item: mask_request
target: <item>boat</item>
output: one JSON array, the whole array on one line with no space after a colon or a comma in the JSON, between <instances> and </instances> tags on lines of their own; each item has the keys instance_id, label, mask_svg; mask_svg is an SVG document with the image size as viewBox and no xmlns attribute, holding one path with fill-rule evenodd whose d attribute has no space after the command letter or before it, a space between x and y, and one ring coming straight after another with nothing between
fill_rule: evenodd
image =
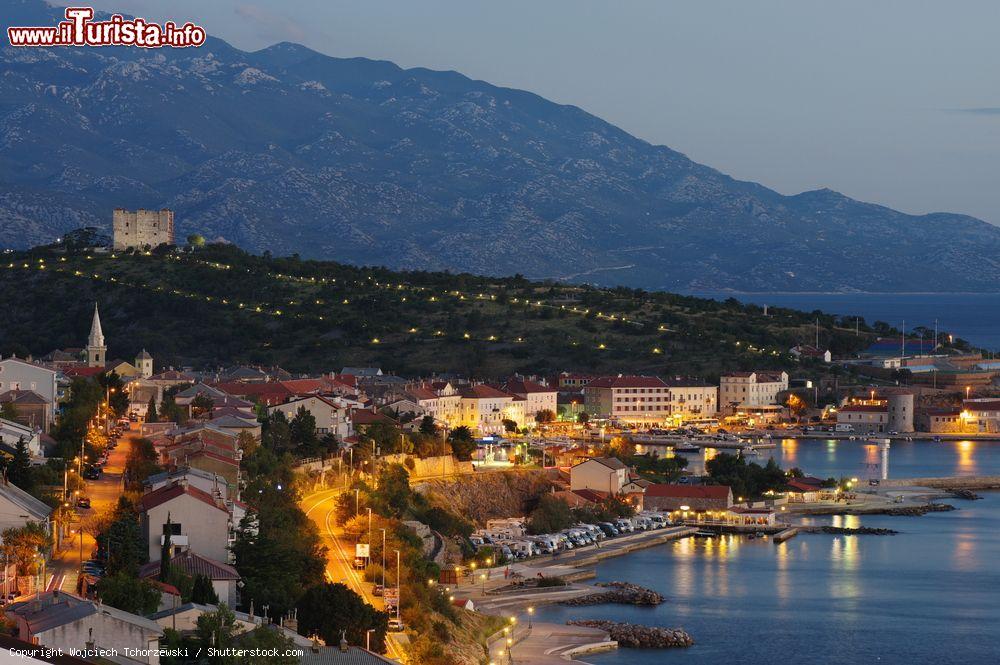
<instances>
[{"instance_id":1,"label":"boat","mask_svg":"<svg viewBox=\"0 0 1000 665\"><path fill-rule=\"evenodd\" d=\"M702 450L698 445L691 443L681 443L673 446L673 452L678 453L698 453Z\"/></svg>"},{"instance_id":2,"label":"boat","mask_svg":"<svg viewBox=\"0 0 1000 665\"><path fill-rule=\"evenodd\" d=\"M720 535L712 531L702 530L697 530L693 535L697 537L714 537Z\"/></svg>"}]
</instances>

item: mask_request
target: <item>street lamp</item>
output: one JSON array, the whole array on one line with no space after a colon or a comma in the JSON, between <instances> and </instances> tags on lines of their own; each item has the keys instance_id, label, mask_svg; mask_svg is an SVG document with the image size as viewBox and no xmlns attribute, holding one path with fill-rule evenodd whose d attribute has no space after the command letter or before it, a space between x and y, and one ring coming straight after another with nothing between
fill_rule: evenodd
<instances>
[{"instance_id":1,"label":"street lamp","mask_svg":"<svg viewBox=\"0 0 1000 665\"><path fill-rule=\"evenodd\" d=\"M397 566L397 583L396 587L397 591L396 596L396 616L398 622L400 617L401 597L400 574L400 550L396 548Z\"/></svg>"},{"instance_id":2,"label":"street lamp","mask_svg":"<svg viewBox=\"0 0 1000 665\"><path fill-rule=\"evenodd\" d=\"M375 629L370 629L366 630L366 650L371 651L371 645L370 643L371 635L374 631L375 633Z\"/></svg>"},{"instance_id":3,"label":"street lamp","mask_svg":"<svg viewBox=\"0 0 1000 665\"><path fill-rule=\"evenodd\" d=\"M382 582L383 594L385 587L385 570L386 566L385 562L386 550L386 528L381 528L380 530L382 534Z\"/></svg>"},{"instance_id":4,"label":"street lamp","mask_svg":"<svg viewBox=\"0 0 1000 665\"><path fill-rule=\"evenodd\" d=\"M530 606L526 608L529 616L529 627L528 625L529 630L533 627L532 620L533 619L534 607Z\"/></svg>"}]
</instances>

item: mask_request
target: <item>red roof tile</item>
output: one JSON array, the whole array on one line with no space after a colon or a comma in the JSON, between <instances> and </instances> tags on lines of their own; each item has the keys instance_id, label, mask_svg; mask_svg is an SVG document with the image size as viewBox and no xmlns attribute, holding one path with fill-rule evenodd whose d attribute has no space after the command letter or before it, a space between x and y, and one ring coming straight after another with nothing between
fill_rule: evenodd
<instances>
[{"instance_id":1,"label":"red roof tile","mask_svg":"<svg viewBox=\"0 0 1000 665\"><path fill-rule=\"evenodd\" d=\"M725 500L729 498L731 491L729 486L717 485L691 485L669 484L652 484L646 488L645 495L649 497L658 497Z\"/></svg>"},{"instance_id":2,"label":"red roof tile","mask_svg":"<svg viewBox=\"0 0 1000 665\"><path fill-rule=\"evenodd\" d=\"M179 483L175 483L163 487L143 495L140 499L140 504L143 511L146 511L160 505L179 497L185 494L205 503L213 508L227 512L225 508L218 506L212 496L206 492L190 485L185 486Z\"/></svg>"}]
</instances>

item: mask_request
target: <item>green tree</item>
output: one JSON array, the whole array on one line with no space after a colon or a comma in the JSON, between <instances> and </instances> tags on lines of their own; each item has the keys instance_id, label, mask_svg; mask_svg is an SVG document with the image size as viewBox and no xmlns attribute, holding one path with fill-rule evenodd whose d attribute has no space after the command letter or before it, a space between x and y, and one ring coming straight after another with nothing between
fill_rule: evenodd
<instances>
[{"instance_id":1,"label":"green tree","mask_svg":"<svg viewBox=\"0 0 1000 665\"><path fill-rule=\"evenodd\" d=\"M205 605L219 605L219 598L212 585L211 579L205 575L201 574L194 575L190 600L195 603Z\"/></svg>"},{"instance_id":2,"label":"green tree","mask_svg":"<svg viewBox=\"0 0 1000 665\"><path fill-rule=\"evenodd\" d=\"M151 396L147 407L146 422L158 422L158 416L156 406L156 401L155 396Z\"/></svg>"},{"instance_id":3,"label":"green tree","mask_svg":"<svg viewBox=\"0 0 1000 665\"><path fill-rule=\"evenodd\" d=\"M585 411L581 411L577 417L577 421L581 424L586 425L589 421L590 415Z\"/></svg>"},{"instance_id":4,"label":"green tree","mask_svg":"<svg viewBox=\"0 0 1000 665\"><path fill-rule=\"evenodd\" d=\"M30 493L34 491L34 479L32 473L30 454L27 445L22 436L18 441L15 447L15 452L7 469L7 477L9 481L25 491Z\"/></svg>"},{"instance_id":5,"label":"green tree","mask_svg":"<svg viewBox=\"0 0 1000 665\"><path fill-rule=\"evenodd\" d=\"M371 642L374 651L385 652L385 636L387 628L388 615L375 609L344 584L328 584L311 586L297 603L299 633L307 635L315 634L328 644L336 644L340 641L342 632L350 644L364 644L368 629L374 629Z\"/></svg>"},{"instance_id":6,"label":"green tree","mask_svg":"<svg viewBox=\"0 0 1000 665\"><path fill-rule=\"evenodd\" d=\"M214 401L207 395L199 393L199 394L195 396L191 403L191 409L192 417L197 417L211 413L214 407Z\"/></svg>"},{"instance_id":7,"label":"green tree","mask_svg":"<svg viewBox=\"0 0 1000 665\"><path fill-rule=\"evenodd\" d=\"M145 480L150 476L160 472L161 468L158 464L158 456L151 440L145 438L141 438L134 441L132 446L129 450L125 467L125 480L128 487L133 490L140 491Z\"/></svg>"},{"instance_id":8,"label":"green tree","mask_svg":"<svg viewBox=\"0 0 1000 665\"><path fill-rule=\"evenodd\" d=\"M547 494L541 497L537 506L530 514L527 523L528 530L531 534L552 533L570 527L576 520L566 500Z\"/></svg>"},{"instance_id":9,"label":"green tree","mask_svg":"<svg viewBox=\"0 0 1000 665\"><path fill-rule=\"evenodd\" d=\"M467 426L459 426L452 430L449 435L449 440L454 456L461 461L467 461L471 459L472 454L476 448L476 444L471 431Z\"/></svg>"},{"instance_id":10,"label":"green tree","mask_svg":"<svg viewBox=\"0 0 1000 665\"><path fill-rule=\"evenodd\" d=\"M284 413L280 411L274 411L262 424L262 444L274 451L282 451L290 449L292 445L291 434L289 423Z\"/></svg>"},{"instance_id":11,"label":"green tree","mask_svg":"<svg viewBox=\"0 0 1000 665\"><path fill-rule=\"evenodd\" d=\"M300 406L289 425L289 429L290 441L293 447L302 449L303 453L308 454L315 451L318 447L318 439L316 431L316 419L304 406Z\"/></svg>"},{"instance_id":12,"label":"green tree","mask_svg":"<svg viewBox=\"0 0 1000 665\"><path fill-rule=\"evenodd\" d=\"M548 409L543 409L538 411L535 415L535 421L540 424L550 423L556 420L556 414L552 410Z\"/></svg>"},{"instance_id":13,"label":"green tree","mask_svg":"<svg viewBox=\"0 0 1000 665\"><path fill-rule=\"evenodd\" d=\"M133 614L144 616L155 612L159 606L161 591L148 580L139 578L134 575L123 571L119 571L109 576L103 577L97 585L97 592L102 601L111 606Z\"/></svg>"},{"instance_id":14,"label":"green tree","mask_svg":"<svg viewBox=\"0 0 1000 665\"><path fill-rule=\"evenodd\" d=\"M429 415L425 415L421 420L419 428L419 432L423 435L430 437L435 437L438 433L438 428L433 417Z\"/></svg>"},{"instance_id":15,"label":"green tree","mask_svg":"<svg viewBox=\"0 0 1000 665\"><path fill-rule=\"evenodd\" d=\"M409 507L411 500L411 490L409 484L409 474L403 465L397 464L390 464L382 468L378 475L377 491L370 496L373 511L385 516L402 517Z\"/></svg>"},{"instance_id":16,"label":"green tree","mask_svg":"<svg viewBox=\"0 0 1000 665\"><path fill-rule=\"evenodd\" d=\"M518 429L516 421L509 419L504 418L502 422L505 432L510 433L515 433Z\"/></svg>"},{"instance_id":17,"label":"green tree","mask_svg":"<svg viewBox=\"0 0 1000 665\"><path fill-rule=\"evenodd\" d=\"M5 402L0 405L0 419L11 421L17 421L18 417L18 413L17 410L12 402Z\"/></svg>"},{"instance_id":18,"label":"green tree","mask_svg":"<svg viewBox=\"0 0 1000 665\"><path fill-rule=\"evenodd\" d=\"M130 502L122 495L112 514L111 519L96 537L98 544L108 553L107 570L110 574L120 572L135 576L139 567L148 561L148 546L145 540L138 515Z\"/></svg>"},{"instance_id":19,"label":"green tree","mask_svg":"<svg viewBox=\"0 0 1000 665\"><path fill-rule=\"evenodd\" d=\"M187 236L187 243L189 247L195 248L199 248L203 247L206 243L205 239L202 235L198 234L192 234Z\"/></svg>"}]
</instances>

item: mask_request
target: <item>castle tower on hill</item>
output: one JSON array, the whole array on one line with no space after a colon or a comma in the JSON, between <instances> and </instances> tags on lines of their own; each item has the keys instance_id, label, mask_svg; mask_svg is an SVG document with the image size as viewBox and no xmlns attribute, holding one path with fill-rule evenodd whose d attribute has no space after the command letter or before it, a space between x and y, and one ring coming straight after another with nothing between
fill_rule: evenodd
<instances>
[{"instance_id":1,"label":"castle tower on hill","mask_svg":"<svg viewBox=\"0 0 1000 665\"><path fill-rule=\"evenodd\" d=\"M141 249L147 246L153 248L163 244L173 245L175 241L174 230L174 212L168 209L156 211L141 209L133 211L118 208L113 211L113 247L116 251L131 248Z\"/></svg>"}]
</instances>

